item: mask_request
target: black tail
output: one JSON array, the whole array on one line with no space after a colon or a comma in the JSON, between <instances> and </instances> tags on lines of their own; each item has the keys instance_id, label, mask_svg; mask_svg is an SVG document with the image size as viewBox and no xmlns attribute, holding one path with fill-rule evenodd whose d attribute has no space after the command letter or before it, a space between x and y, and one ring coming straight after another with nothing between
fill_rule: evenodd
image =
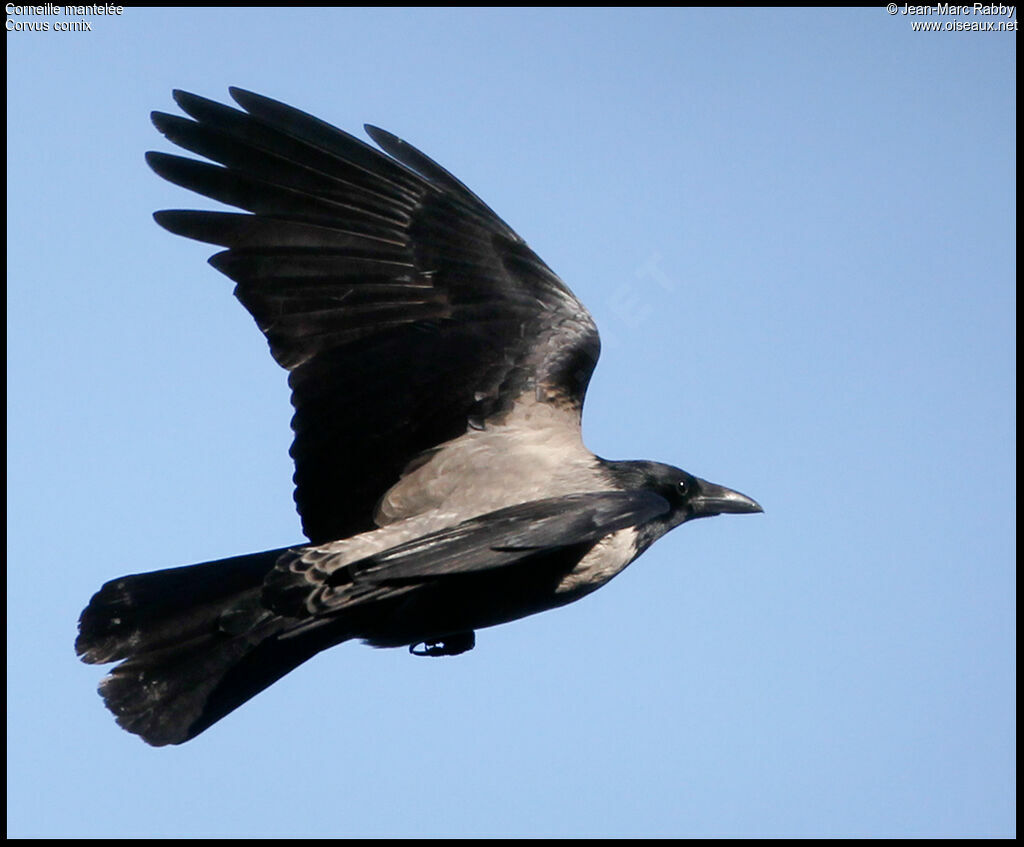
<instances>
[{"instance_id":1,"label":"black tail","mask_svg":"<svg viewBox=\"0 0 1024 847\"><path fill-rule=\"evenodd\" d=\"M337 632L281 639L277 637L299 622L273 614L260 603L262 582L285 548L223 560L116 579L104 585L81 614L76 650L84 662L99 663L125 659L100 683L99 691L120 725L155 746L181 743L190 739L330 644L345 639Z\"/></svg>"}]
</instances>

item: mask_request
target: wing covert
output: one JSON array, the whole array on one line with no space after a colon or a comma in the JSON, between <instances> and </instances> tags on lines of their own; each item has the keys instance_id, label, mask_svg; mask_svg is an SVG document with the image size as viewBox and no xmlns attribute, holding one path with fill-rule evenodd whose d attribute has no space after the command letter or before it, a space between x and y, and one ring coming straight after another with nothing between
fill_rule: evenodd
<instances>
[{"instance_id":1,"label":"wing covert","mask_svg":"<svg viewBox=\"0 0 1024 847\"><path fill-rule=\"evenodd\" d=\"M364 603L379 600L431 582L515 567L526 567L528 562L560 549L591 545L619 530L638 525L669 511L668 501L653 492L640 490L580 493L520 504L473 518L355 561L346 561L346 552L332 552L330 548L302 548L284 553L263 585L263 602L277 613L297 618L319 617Z\"/></svg>"}]
</instances>

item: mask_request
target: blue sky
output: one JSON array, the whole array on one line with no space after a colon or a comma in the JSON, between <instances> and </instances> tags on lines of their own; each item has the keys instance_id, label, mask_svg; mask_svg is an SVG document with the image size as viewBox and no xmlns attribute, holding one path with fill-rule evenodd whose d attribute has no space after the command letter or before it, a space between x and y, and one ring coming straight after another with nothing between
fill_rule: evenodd
<instances>
[{"instance_id":1,"label":"blue sky","mask_svg":"<svg viewBox=\"0 0 1024 847\"><path fill-rule=\"evenodd\" d=\"M1015 834L1015 504L1016 33L912 33L910 18L881 10L290 10L134 10L92 21L92 33L8 33L8 835L21 836L1006 836ZM568 608L479 633L474 652L436 662L349 644L320 655L194 742L155 750L117 728L94 691L103 671L77 662L72 647L79 610L108 578L294 543L302 539L292 500L286 380L225 279L204 263L211 250L161 231L150 213L197 202L149 172L142 153L170 148L148 122L150 109L174 111L173 87L224 100L232 84L294 104L353 132L369 121L410 140L455 173L508 221L591 308L605 343L584 416L586 443L603 457L665 460L758 498L766 515L701 521L670 534L604 590Z\"/></svg>"}]
</instances>

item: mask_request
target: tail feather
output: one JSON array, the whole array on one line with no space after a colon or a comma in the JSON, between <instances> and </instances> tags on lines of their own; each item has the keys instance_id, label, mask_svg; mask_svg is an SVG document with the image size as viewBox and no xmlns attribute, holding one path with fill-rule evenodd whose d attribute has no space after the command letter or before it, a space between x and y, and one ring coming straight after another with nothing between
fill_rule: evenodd
<instances>
[{"instance_id":1,"label":"tail feather","mask_svg":"<svg viewBox=\"0 0 1024 847\"><path fill-rule=\"evenodd\" d=\"M81 615L76 650L84 662L97 663L124 660L100 683L99 691L122 727L155 746L183 743L196 735L327 646L347 637L335 627L325 627L307 637L277 638L301 622L266 611L260 600L263 580L285 548L230 559L121 578L104 584Z\"/></svg>"},{"instance_id":2,"label":"tail feather","mask_svg":"<svg viewBox=\"0 0 1024 847\"><path fill-rule=\"evenodd\" d=\"M245 591L259 587L280 556L288 547L200 564L122 577L106 583L94 596L80 617L76 651L82 660L88 663L102 664L175 644L215 628L223 611L238 600Z\"/></svg>"}]
</instances>

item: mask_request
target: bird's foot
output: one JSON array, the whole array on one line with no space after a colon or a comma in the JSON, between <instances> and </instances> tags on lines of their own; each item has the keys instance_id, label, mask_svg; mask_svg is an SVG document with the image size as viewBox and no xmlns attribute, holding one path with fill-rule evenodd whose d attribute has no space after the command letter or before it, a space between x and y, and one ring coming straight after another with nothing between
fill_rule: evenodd
<instances>
[{"instance_id":1,"label":"bird's foot","mask_svg":"<svg viewBox=\"0 0 1024 847\"><path fill-rule=\"evenodd\" d=\"M420 642L409 646L409 650L413 655L434 657L456 655L469 651L475 646L475 635L474 631L452 634L440 640Z\"/></svg>"}]
</instances>

